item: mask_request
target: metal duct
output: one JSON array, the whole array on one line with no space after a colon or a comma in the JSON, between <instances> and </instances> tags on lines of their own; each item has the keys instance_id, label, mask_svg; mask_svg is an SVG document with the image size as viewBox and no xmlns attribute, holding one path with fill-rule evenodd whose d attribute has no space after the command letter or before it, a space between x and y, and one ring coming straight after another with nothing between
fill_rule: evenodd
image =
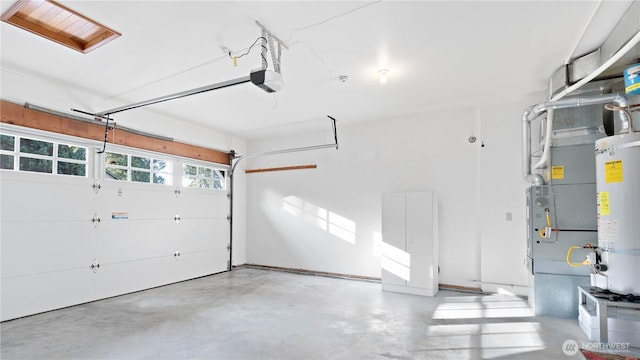
<instances>
[{"instance_id":1,"label":"metal duct","mask_svg":"<svg viewBox=\"0 0 640 360\"><path fill-rule=\"evenodd\" d=\"M550 98L557 100L574 91L587 82L621 77L623 70L632 64L637 63L640 58L640 31L638 19L640 19L640 1L634 1L625 14L602 45L598 49L572 60L559 68L551 75L549 83Z\"/></svg>"},{"instance_id":2,"label":"metal duct","mask_svg":"<svg viewBox=\"0 0 640 360\"><path fill-rule=\"evenodd\" d=\"M539 175L531 173L531 122L547 111L552 110L608 103L614 103L619 107L625 108L628 104L626 96L618 93L572 98L549 102L538 104L530 107L525 110L522 115L522 135L523 149L522 154L523 174L523 178L527 181L535 185L540 185L544 184L544 179ZM631 120L625 111L621 110L619 112L623 130L630 129ZM551 136L546 136L542 159L548 158L548 153L551 143ZM542 165L539 162L538 167Z\"/></svg>"}]
</instances>

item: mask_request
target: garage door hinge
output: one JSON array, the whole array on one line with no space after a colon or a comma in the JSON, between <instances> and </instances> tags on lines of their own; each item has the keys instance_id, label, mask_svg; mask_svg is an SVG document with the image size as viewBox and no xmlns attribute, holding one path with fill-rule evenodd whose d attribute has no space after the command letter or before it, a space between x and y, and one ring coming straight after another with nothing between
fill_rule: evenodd
<instances>
[{"instance_id":1,"label":"garage door hinge","mask_svg":"<svg viewBox=\"0 0 640 360\"><path fill-rule=\"evenodd\" d=\"M90 265L92 266L90 266L94 273L98 272L97 271L100 267L100 265L98 261L96 260L98 259L94 259L93 263Z\"/></svg>"},{"instance_id":2,"label":"garage door hinge","mask_svg":"<svg viewBox=\"0 0 640 360\"><path fill-rule=\"evenodd\" d=\"M93 222L94 227L97 227L101 220L96 212L95 214L94 212L93 218L91 220L92 224Z\"/></svg>"},{"instance_id":3,"label":"garage door hinge","mask_svg":"<svg viewBox=\"0 0 640 360\"><path fill-rule=\"evenodd\" d=\"M95 182L95 183L91 185L91 186L96 194L98 193L101 188L101 184L100 184L97 182Z\"/></svg>"}]
</instances>

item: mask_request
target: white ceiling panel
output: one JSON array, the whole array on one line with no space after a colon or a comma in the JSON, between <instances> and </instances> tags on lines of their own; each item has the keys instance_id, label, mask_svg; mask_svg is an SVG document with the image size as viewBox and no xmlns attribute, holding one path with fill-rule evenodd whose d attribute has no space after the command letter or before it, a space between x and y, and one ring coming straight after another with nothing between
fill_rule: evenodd
<instances>
[{"instance_id":1,"label":"white ceiling panel","mask_svg":"<svg viewBox=\"0 0 640 360\"><path fill-rule=\"evenodd\" d=\"M283 91L269 94L249 83L150 106L145 114L156 112L238 136L252 138L268 135L271 129L298 129L305 123L325 128L324 115L331 114L344 124L396 117L450 106L468 106L514 100L535 94L545 95L550 74L570 56L578 56L599 46L630 5L630 1L395 1L356 2L342 1L232 1L59 1L64 5L120 32L122 36L88 54L81 54L5 23L1 25L1 66L96 94L87 111L98 112L152 98L245 76L261 66L260 47L256 46L235 65L223 48L242 55L261 34L256 20L263 24L290 48L282 53ZM113 115L118 122L134 128L139 109ZM389 82L383 85L376 80L379 68L389 68ZM1 1L3 13L14 1ZM339 82L339 75L348 75L348 82Z\"/></svg>"}]
</instances>

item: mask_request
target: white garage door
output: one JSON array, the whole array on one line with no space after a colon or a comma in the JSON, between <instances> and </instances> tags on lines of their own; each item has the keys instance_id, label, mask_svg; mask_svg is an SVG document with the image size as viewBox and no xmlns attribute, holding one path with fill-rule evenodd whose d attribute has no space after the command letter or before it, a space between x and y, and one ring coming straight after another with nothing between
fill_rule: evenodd
<instances>
[{"instance_id":1,"label":"white garage door","mask_svg":"<svg viewBox=\"0 0 640 360\"><path fill-rule=\"evenodd\" d=\"M76 139L47 138L45 134L25 134L4 129L3 136L0 192L1 288L1 321L220 272L228 269L229 224L227 220L228 202L225 189L212 189L210 176L212 172L224 173L224 166L203 163L109 146L107 151L127 156L128 164L115 168L115 174L105 170L106 154L96 154L95 145L80 142ZM57 152L59 145L86 148L85 160L69 160L75 170L84 167L84 175L77 176L56 174L67 170L58 164L67 160L63 151ZM161 158L165 173L154 173L155 158ZM136 167L134 158L150 164L148 169ZM23 139L36 140L37 150L31 150ZM139 175L137 181L131 181L133 172ZM43 143L51 143L52 151L44 150L48 145ZM218 188L225 180L218 178ZM36 164L29 165L27 157ZM14 148L10 148L12 136Z\"/></svg>"}]
</instances>

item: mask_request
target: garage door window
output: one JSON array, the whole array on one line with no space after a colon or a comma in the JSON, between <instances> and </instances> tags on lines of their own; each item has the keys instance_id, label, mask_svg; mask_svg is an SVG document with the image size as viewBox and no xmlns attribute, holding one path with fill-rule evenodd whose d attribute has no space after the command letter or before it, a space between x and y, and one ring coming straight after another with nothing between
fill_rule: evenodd
<instances>
[{"instance_id":1,"label":"garage door window","mask_svg":"<svg viewBox=\"0 0 640 360\"><path fill-rule=\"evenodd\" d=\"M184 164L183 169L183 178L182 185L186 187L200 188L224 190L225 188L225 174L223 170L213 168L209 167L189 164Z\"/></svg>"},{"instance_id":2,"label":"garage door window","mask_svg":"<svg viewBox=\"0 0 640 360\"><path fill-rule=\"evenodd\" d=\"M2 134L0 137L0 169L13 170L15 165L15 138L14 136Z\"/></svg>"},{"instance_id":3,"label":"garage door window","mask_svg":"<svg viewBox=\"0 0 640 360\"><path fill-rule=\"evenodd\" d=\"M171 185L172 173L172 163L169 161L145 156L117 153L111 152L107 152L105 157L106 161L105 168L105 174L107 178L115 180Z\"/></svg>"},{"instance_id":4,"label":"garage door window","mask_svg":"<svg viewBox=\"0 0 640 360\"><path fill-rule=\"evenodd\" d=\"M15 170L27 172L32 172L78 176L86 176L87 162L87 148L40 139L23 137L6 134L0 135L0 168L6 170Z\"/></svg>"},{"instance_id":5,"label":"garage door window","mask_svg":"<svg viewBox=\"0 0 640 360\"><path fill-rule=\"evenodd\" d=\"M87 158L87 148L77 146L62 144L58 144L57 174L83 176L86 176Z\"/></svg>"}]
</instances>

